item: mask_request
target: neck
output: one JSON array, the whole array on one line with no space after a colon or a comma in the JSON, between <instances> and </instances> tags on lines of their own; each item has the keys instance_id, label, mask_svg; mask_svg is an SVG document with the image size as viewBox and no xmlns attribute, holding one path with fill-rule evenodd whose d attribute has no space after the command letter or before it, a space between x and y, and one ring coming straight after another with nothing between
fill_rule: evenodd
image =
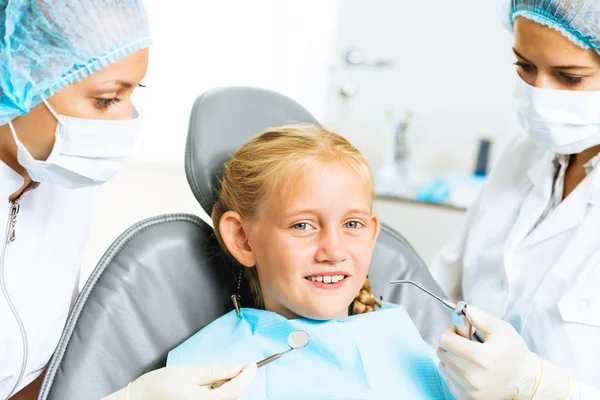
<instances>
[{"instance_id":1,"label":"neck","mask_svg":"<svg viewBox=\"0 0 600 400\"><path fill-rule=\"evenodd\" d=\"M588 162L593 158L599 153L600 153L600 145L598 145L585 150L580 153L576 154L571 157L571 162L576 163L574 164L578 165L582 166Z\"/></svg>"},{"instance_id":2,"label":"neck","mask_svg":"<svg viewBox=\"0 0 600 400\"><path fill-rule=\"evenodd\" d=\"M22 176L24 181L22 186L14 193L9 196L9 200L13 201L17 199L26 191L33 188L35 186L25 169L19 164L17 154L17 147L8 124L0 127L0 160L17 173Z\"/></svg>"},{"instance_id":3,"label":"neck","mask_svg":"<svg viewBox=\"0 0 600 400\"><path fill-rule=\"evenodd\" d=\"M24 176L26 173L23 167L19 164L17 156L17 147L13 137L8 123L5 125L0 127L0 160L20 175Z\"/></svg>"}]
</instances>

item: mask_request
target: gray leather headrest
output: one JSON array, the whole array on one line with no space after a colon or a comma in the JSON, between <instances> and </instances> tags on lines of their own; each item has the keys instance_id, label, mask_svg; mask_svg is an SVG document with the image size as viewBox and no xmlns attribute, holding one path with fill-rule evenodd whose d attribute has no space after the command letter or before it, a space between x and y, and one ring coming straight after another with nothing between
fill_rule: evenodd
<instances>
[{"instance_id":1,"label":"gray leather headrest","mask_svg":"<svg viewBox=\"0 0 600 400\"><path fill-rule=\"evenodd\" d=\"M280 94L263 89L244 87L215 88L206 92L197 99L192 109L186 146L185 168L188 181L195 196L205 211L210 215L216 198L216 189L221 178L224 163L230 159L232 154L250 138L266 128L295 123L309 123L318 124L315 118L304 108L296 102Z\"/></svg>"}]
</instances>

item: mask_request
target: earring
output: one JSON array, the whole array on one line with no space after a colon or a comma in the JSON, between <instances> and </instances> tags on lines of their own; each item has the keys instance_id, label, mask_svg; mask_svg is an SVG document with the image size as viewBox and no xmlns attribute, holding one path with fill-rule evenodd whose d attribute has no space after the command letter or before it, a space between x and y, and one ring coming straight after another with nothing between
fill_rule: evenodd
<instances>
[{"instance_id":1,"label":"earring","mask_svg":"<svg viewBox=\"0 0 600 400\"><path fill-rule=\"evenodd\" d=\"M239 275L237 282L237 289L236 293L231 296L231 299L234 305L234 307L238 316L242 315L241 314L241 301L242 299L240 293L239 295L240 291L242 276L242 268L244 268L240 266L240 270Z\"/></svg>"}]
</instances>

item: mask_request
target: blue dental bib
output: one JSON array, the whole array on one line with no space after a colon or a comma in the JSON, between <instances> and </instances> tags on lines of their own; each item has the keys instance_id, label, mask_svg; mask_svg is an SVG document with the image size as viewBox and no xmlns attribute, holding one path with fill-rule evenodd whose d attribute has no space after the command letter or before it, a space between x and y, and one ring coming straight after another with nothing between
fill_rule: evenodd
<instances>
[{"instance_id":1,"label":"blue dental bib","mask_svg":"<svg viewBox=\"0 0 600 400\"><path fill-rule=\"evenodd\" d=\"M404 308L386 304L382 310L348 317L338 320L318 321L301 318L289 320L276 313L257 309L243 308L240 317L233 311L216 320L169 353L167 365L196 364L219 364L239 362L255 362L288 349L287 336L295 330L304 330L310 335L308 346L293 351L259 369L255 380L243 399L454 399L436 366L437 362L434 351L421 337Z\"/></svg>"}]
</instances>

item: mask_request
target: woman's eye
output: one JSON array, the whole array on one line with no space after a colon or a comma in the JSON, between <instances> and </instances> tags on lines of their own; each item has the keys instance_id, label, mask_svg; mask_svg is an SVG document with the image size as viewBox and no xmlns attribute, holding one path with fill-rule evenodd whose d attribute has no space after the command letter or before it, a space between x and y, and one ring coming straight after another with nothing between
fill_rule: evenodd
<instances>
[{"instance_id":1,"label":"woman's eye","mask_svg":"<svg viewBox=\"0 0 600 400\"><path fill-rule=\"evenodd\" d=\"M578 76L575 76L560 72L559 75L561 80L567 84L568 85L577 85L581 83L583 78Z\"/></svg>"},{"instance_id":2,"label":"woman's eye","mask_svg":"<svg viewBox=\"0 0 600 400\"><path fill-rule=\"evenodd\" d=\"M520 68L525 72L530 72L536 69L536 68L534 65L518 61L513 64Z\"/></svg>"},{"instance_id":3,"label":"woman's eye","mask_svg":"<svg viewBox=\"0 0 600 400\"><path fill-rule=\"evenodd\" d=\"M364 227L364 224L360 223L362 222L354 221L350 221L345 224L345 227L352 229L356 229Z\"/></svg>"},{"instance_id":4,"label":"woman's eye","mask_svg":"<svg viewBox=\"0 0 600 400\"><path fill-rule=\"evenodd\" d=\"M98 108L103 109L107 109L114 104L115 104L121 101L119 98L113 98L109 99L97 98L96 100L97 106Z\"/></svg>"}]
</instances>

